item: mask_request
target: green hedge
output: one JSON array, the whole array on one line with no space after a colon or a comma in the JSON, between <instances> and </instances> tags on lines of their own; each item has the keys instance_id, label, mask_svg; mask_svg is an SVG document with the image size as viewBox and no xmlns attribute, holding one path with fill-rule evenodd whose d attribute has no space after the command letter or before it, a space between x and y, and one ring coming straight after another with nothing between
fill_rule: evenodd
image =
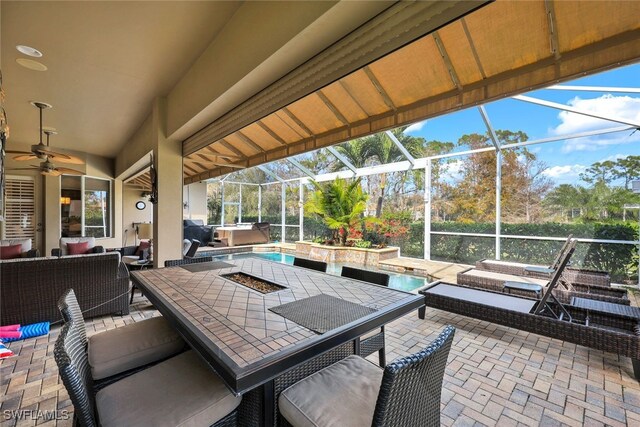
<instances>
[{"instance_id":1,"label":"green hedge","mask_svg":"<svg viewBox=\"0 0 640 427\"><path fill-rule=\"evenodd\" d=\"M555 223L535 224L508 224L502 223L502 235L516 235L550 237L565 237L571 234L578 238L633 241L637 239L637 224L559 224ZM614 281L622 281L636 274L632 259L637 256L637 245L623 244L578 243L571 265L587 268L609 271ZM495 240L492 236L484 237L456 236L432 235L431 255L432 259L473 264L478 260L484 258L495 258ZM550 264L562 245L563 241L551 241L501 238L501 259L509 261L537 264ZM471 233L493 233L495 229L494 223L474 224L464 224L448 222L432 223L432 231Z\"/></svg>"}]
</instances>

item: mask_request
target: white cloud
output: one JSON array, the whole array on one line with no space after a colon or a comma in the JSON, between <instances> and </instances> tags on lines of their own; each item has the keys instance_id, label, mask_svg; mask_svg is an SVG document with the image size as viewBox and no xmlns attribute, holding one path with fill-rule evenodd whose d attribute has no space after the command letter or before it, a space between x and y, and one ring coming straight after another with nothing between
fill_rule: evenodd
<instances>
[{"instance_id":1,"label":"white cloud","mask_svg":"<svg viewBox=\"0 0 640 427\"><path fill-rule=\"evenodd\" d=\"M629 154L617 154L606 157L601 161L612 161L614 162L620 159L621 159L625 158L629 156Z\"/></svg>"},{"instance_id":2,"label":"white cloud","mask_svg":"<svg viewBox=\"0 0 640 427\"><path fill-rule=\"evenodd\" d=\"M555 181L573 181L577 180L580 174L584 172L587 168L587 166L578 164L573 165L557 166L551 167L543 171L543 174Z\"/></svg>"},{"instance_id":3,"label":"white cloud","mask_svg":"<svg viewBox=\"0 0 640 427\"><path fill-rule=\"evenodd\" d=\"M597 115L601 115L619 119L634 123L640 123L640 99L628 96L617 96L606 94L594 99L583 99L576 97L569 101L568 105L577 109ZM557 115L561 123L555 127L548 130L551 135L562 135L602 129L610 127L621 126L621 124L574 113L563 111ZM594 151L606 146L640 141L640 133L636 132L631 137L629 132L610 134L568 140L564 143L562 151L566 153L576 151Z\"/></svg>"},{"instance_id":4,"label":"white cloud","mask_svg":"<svg viewBox=\"0 0 640 427\"><path fill-rule=\"evenodd\" d=\"M411 125L405 129L404 134L408 134L413 132L417 132L421 130L426 124L428 120L423 120L425 121L418 122Z\"/></svg>"}]
</instances>

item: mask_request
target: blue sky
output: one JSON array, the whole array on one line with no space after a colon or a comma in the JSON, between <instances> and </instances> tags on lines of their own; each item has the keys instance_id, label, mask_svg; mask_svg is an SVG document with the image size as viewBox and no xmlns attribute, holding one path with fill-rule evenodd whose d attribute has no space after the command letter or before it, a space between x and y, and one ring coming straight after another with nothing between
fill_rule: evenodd
<instances>
[{"instance_id":1,"label":"blue sky","mask_svg":"<svg viewBox=\"0 0 640 427\"><path fill-rule=\"evenodd\" d=\"M578 174L595 162L632 155L640 155L640 131L634 133L630 130L609 134L528 146L547 167L545 174L557 184L568 183L579 183ZM525 132L531 140L620 126L624 125L511 99L505 99L484 105L494 128ZM578 109L618 117L633 123L640 123L640 94L550 90L546 89L531 92L524 95L544 100L571 106ZM428 139L456 142L460 136L469 133L485 133L486 129L477 108L472 108L415 124L405 132ZM638 88L640 79L640 63L563 83L564 85Z\"/></svg>"}]
</instances>

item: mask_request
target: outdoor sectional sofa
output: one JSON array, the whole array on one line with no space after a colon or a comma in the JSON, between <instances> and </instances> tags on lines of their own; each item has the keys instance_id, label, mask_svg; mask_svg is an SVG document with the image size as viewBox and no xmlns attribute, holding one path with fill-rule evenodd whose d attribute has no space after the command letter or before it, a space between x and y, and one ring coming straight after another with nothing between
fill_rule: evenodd
<instances>
[{"instance_id":1,"label":"outdoor sectional sofa","mask_svg":"<svg viewBox=\"0 0 640 427\"><path fill-rule=\"evenodd\" d=\"M55 322L61 319L57 304L58 298L69 288L74 290L85 318L114 313L128 314L129 310L128 298L129 282L129 275L117 252L105 253L67 256L63 257L24 258L0 261L0 324L27 324L46 321Z\"/></svg>"}]
</instances>

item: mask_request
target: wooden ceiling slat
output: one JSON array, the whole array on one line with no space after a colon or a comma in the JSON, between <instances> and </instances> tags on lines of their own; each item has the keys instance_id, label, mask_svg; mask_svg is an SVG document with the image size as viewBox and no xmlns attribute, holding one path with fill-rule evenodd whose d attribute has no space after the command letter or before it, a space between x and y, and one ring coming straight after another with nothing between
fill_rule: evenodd
<instances>
[{"instance_id":1,"label":"wooden ceiling slat","mask_svg":"<svg viewBox=\"0 0 640 427\"><path fill-rule=\"evenodd\" d=\"M371 70L369 66L365 66L363 70L368 78L381 96L387 106L392 110L396 110L396 106L385 90L380 82Z\"/></svg>"},{"instance_id":2,"label":"wooden ceiling slat","mask_svg":"<svg viewBox=\"0 0 640 427\"><path fill-rule=\"evenodd\" d=\"M220 139L222 140L218 141L220 145L237 155L244 157L248 157L244 153L228 142L224 139Z\"/></svg>"},{"instance_id":3,"label":"wooden ceiling slat","mask_svg":"<svg viewBox=\"0 0 640 427\"><path fill-rule=\"evenodd\" d=\"M280 112L276 112L266 117L262 120L265 126L272 130L287 144L297 141L302 138L304 133L289 117L284 117L284 114Z\"/></svg>"}]
</instances>

